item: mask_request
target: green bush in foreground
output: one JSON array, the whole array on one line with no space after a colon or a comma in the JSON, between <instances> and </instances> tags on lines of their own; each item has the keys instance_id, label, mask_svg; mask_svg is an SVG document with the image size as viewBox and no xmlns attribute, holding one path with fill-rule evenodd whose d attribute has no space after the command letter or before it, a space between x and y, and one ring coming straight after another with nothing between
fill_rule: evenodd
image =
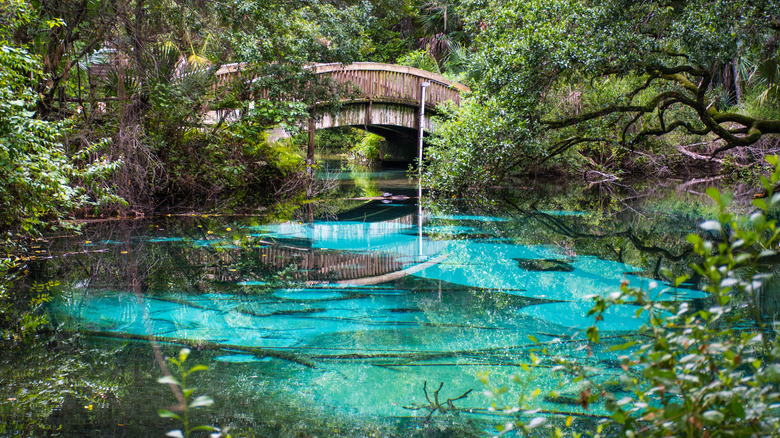
<instances>
[{"instance_id":1,"label":"green bush in foreground","mask_svg":"<svg viewBox=\"0 0 780 438\"><path fill-rule=\"evenodd\" d=\"M157 414L163 418L172 418L182 423L182 429L170 430L165 436L184 438L191 436L191 432L201 431L210 432L212 437L228 436L227 431L223 431L216 427L204 425L192 426L190 416L192 409L214 405L213 399L205 394L193 398L192 394L196 390L187 384L187 379L191 374L201 371L207 371L208 367L204 365L197 365L187 368L186 361L190 353L190 349L182 348L178 358L168 358L168 362L174 367L180 378L176 378L172 375L168 374L158 380L158 383L167 384L173 389L181 405L174 409L180 413L177 413L167 409L160 409Z\"/></svg>"},{"instance_id":2,"label":"green bush in foreground","mask_svg":"<svg viewBox=\"0 0 780 438\"><path fill-rule=\"evenodd\" d=\"M761 178L768 197L752 201L757 211L744 221L727 212L732 197L710 188L707 193L720 206L718 219L700 224L708 239L692 233L687 239L703 262L691 266L706 282L705 291L711 294L703 308L694 310L688 302L651 302L647 291L623 286L620 292L594 298L595 304L589 313L599 322L610 305L633 304L637 306L637 315L647 319L638 336L626 337L625 343L611 346L610 350L626 352L620 356L622 372L617 382L596 383L598 370L561 357L556 358L556 370L564 374L567 383L579 383L581 405L585 407L602 397L610 418L600 421L590 436L644 436L728 437L777 436L780 432L780 346L771 321L761 313L759 297L764 293L780 240L780 230L768 214L780 204L780 193L772 193L780 178L780 157L767 159L775 169L770 178ZM543 431L548 418L536 416L530 420L508 423L502 427L502 433L514 429ZM598 328L594 326L586 330L591 347L600 342ZM550 436L565 436L560 427L549 426ZM686 280L686 275L672 281L676 287ZM526 411L523 418L533 417L535 413ZM669 312L674 316L663 318L664 312ZM570 417L565 425L572 426ZM575 431L577 437L585 434Z\"/></svg>"}]
</instances>

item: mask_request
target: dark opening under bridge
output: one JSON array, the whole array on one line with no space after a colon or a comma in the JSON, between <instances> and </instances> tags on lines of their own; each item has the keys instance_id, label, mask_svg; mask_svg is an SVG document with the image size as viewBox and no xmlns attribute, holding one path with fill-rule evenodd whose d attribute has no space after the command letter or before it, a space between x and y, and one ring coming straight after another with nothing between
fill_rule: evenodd
<instances>
[{"instance_id":1,"label":"dark opening under bridge","mask_svg":"<svg viewBox=\"0 0 780 438\"><path fill-rule=\"evenodd\" d=\"M318 75L326 75L331 81L341 84L351 84L354 88L347 98L340 101L338 112L332 113L313 107L308 109L311 115L307 127L310 139L310 156L313 144L313 135L316 130L344 126L356 127L383 136L392 144L414 144L421 122L423 131L432 133L436 128L429 115L437 113L436 106L449 101L457 105L461 102L461 93L470 90L464 85L450 81L441 75L415 68L390 64L367 62L360 62L348 65L340 64L316 64L306 67ZM217 87L242 76L245 64L229 64L217 70ZM273 140L289 136L281 128L270 133ZM422 95L425 84L425 114L420 121ZM259 97L265 97L263 91Z\"/></svg>"}]
</instances>

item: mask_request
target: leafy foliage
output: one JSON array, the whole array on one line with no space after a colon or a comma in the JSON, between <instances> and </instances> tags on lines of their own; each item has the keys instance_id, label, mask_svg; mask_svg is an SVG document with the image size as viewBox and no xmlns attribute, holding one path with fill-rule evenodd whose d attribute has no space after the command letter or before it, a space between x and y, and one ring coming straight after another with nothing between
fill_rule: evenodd
<instances>
[{"instance_id":1,"label":"leafy foliage","mask_svg":"<svg viewBox=\"0 0 780 438\"><path fill-rule=\"evenodd\" d=\"M771 321L761 314L760 297L770 276L761 265L775 258L780 234L774 219L768 219L768 214L780 205L780 195L772 192L780 177L780 159L773 157L769 160L775 169L770 178L764 178L762 182L769 194L767 199L758 199L753 203L758 210L746 220L740 220L726 211L732 198L714 189L708 190L708 195L719 205L720 213L717 220L706 221L701 225L709 237L705 239L693 233L687 238L703 261L693 265L694 271L707 281L704 289L710 294L709 305L696 309L686 303L651 302L646 291L624 286L620 292L594 298L595 304L590 313L599 321L611 306L627 303L638 305L637 315L644 314L648 322L638 336L613 345L609 350L625 353L620 357L623 371L618 380L599 385L591 368L559 357L557 370L567 373L573 382L579 382L581 403L585 408L600 395L606 398L606 406L611 414L609 423L600 425L593 436L608 436L618 430L628 436L775 436L780 426L776 409L780 398L780 346ZM598 327L594 326L586 331L591 343L601 343ZM688 278L682 275L673 282L678 285ZM535 422L519 424L527 430Z\"/></svg>"},{"instance_id":2,"label":"leafy foliage","mask_svg":"<svg viewBox=\"0 0 780 438\"><path fill-rule=\"evenodd\" d=\"M374 167L378 165L383 158L382 153L384 138L375 134L367 133L360 141L349 150L348 155L349 162L353 165Z\"/></svg>"},{"instance_id":3,"label":"leafy foliage","mask_svg":"<svg viewBox=\"0 0 780 438\"><path fill-rule=\"evenodd\" d=\"M220 429L210 426L190 426L190 410L213 405L214 401L210 397L203 395L192 398L195 389L187 386L187 379L192 373L203 371L207 371L208 367L204 365L197 365L187 368L186 361L191 351L187 347L180 350L178 358L168 358L169 363L173 365L180 376L178 379L170 374L158 379L158 383L166 384L178 390L181 405L180 407L181 415L166 409L162 409L158 411L159 416L163 418L170 418L175 419L181 422L183 426L183 430L173 430L168 432L166 436L183 438L191 436L191 432L201 431L214 432L211 436L229 436L224 434Z\"/></svg>"},{"instance_id":4,"label":"leafy foliage","mask_svg":"<svg viewBox=\"0 0 780 438\"><path fill-rule=\"evenodd\" d=\"M45 284L38 284L28 288L21 293L16 289L15 284L24 273L19 264L9 259L2 259L0 263L0 343L7 351L11 351L16 347L29 344L39 332L48 327L49 321L44 309L52 299L51 292L55 285L53 281Z\"/></svg>"},{"instance_id":5,"label":"leafy foliage","mask_svg":"<svg viewBox=\"0 0 780 438\"><path fill-rule=\"evenodd\" d=\"M587 163L590 168L605 166L615 169L626 165L625 156L639 148L652 150L657 139L669 138L666 153L682 136L695 142L717 142L709 152L713 156L733 148L753 145L766 136L780 132L780 125L776 119L767 120L746 111L747 106L730 106L740 100L734 96L753 96L742 88L771 91L771 81L750 81L739 75L738 64L766 65L767 60L776 59L777 9L772 1L712 2L633 2L613 0L586 3L566 0L545 2L470 0L461 6L468 28L475 36L469 76L473 82L474 97L466 104L488 108L488 119L499 119L508 126L522 126L528 133L508 139L514 149L503 170L507 172L523 171L553 164L556 159ZM498 142L488 134L480 137L488 148ZM471 124L477 121L465 116L450 123ZM528 137L542 141L541 147L527 144Z\"/></svg>"},{"instance_id":6,"label":"leafy foliage","mask_svg":"<svg viewBox=\"0 0 780 438\"><path fill-rule=\"evenodd\" d=\"M431 144L425 151L427 158L423 184L437 191L446 192L469 192L480 191L497 183L519 164L520 147L529 155L539 145L530 135L525 122L508 118L494 100L479 105L468 100L462 108L451 107L446 109L445 121L432 139Z\"/></svg>"},{"instance_id":7,"label":"leafy foliage","mask_svg":"<svg viewBox=\"0 0 780 438\"><path fill-rule=\"evenodd\" d=\"M57 222L67 217L73 210L95 202L87 196L86 187L115 170L119 163L92 157L93 152L103 147L106 143L98 143L68 154L63 143L69 132L70 123L46 121L37 118L33 109L38 99L30 81L43 81L43 72L38 58L22 47L14 46L10 40L11 32L29 20L30 11L20 2L11 2L6 8L10 7L14 20L0 28L0 232L4 233L3 238L7 243L17 231L32 236L47 227L47 220ZM98 199L117 201L110 191L97 190ZM82 182L84 186L77 186L76 182Z\"/></svg>"},{"instance_id":8,"label":"leafy foliage","mask_svg":"<svg viewBox=\"0 0 780 438\"><path fill-rule=\"evenodd\" d=\"M123 348L98 350L84 347L77 339L65 340L36 333L21 344L3 343L3 356L0 360L0 395L3 401L0 405L0 436L43 436L62 434L62 423L57 420L68 415L72 422L82 426L79 433L83 433L85 425L111 411L106 408L124 393L122 378L116 373L117 357ZM24 357L25 365L19 366L19 357Z\"/></svg>"},{"instance_id":9,"label":"leafy foliage","mask_svg":"<svg viewBox=\"0 0 780 438\"><path fill-rule=\"evenodd\" d=\"M435 73L441 74L440 69L435 59L427 51L421 50L416 50L407 53L398 59L398 64L412 67Z\"/></svg>"}]
</instances>

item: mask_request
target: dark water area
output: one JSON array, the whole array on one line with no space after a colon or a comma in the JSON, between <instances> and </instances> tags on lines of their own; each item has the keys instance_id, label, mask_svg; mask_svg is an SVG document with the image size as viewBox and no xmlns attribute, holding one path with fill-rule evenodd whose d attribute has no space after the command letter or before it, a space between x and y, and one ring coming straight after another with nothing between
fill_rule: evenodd
<instances>
[{"instance_id":1,"label":"dark water area","mask_svg":"<svg viewBox=\"0 0 780 438\"><path fill-rule=\"evenodd\" d=\"M158 409L171 409L176 401L169 387L156 381L164 375L157 356L176 357L184 345L192 350L186 364L208 366L188 379L198 395L210 395L215 405L193 410L191 423L227 427L234 436L322 437L331 436L492 436L502 424L529 409L549 417L550 428L574 416L574 427L586 429L606 413L601 400L584 409L578 402L579 386L561 383L552 357L563 356L593 368L598 383L617 381L620 354L610 348L635 338L645 320L630 303L612 307L598 324L604 342L589 346L583 330L597 322L587 315L593 295L611 294L624 284L649 290L652 300L686 302L694 309L708 300L695 280L673 290L659 273L662 267L685 273L690 259L685 236L716 209L696 184L617 194L600 186L519 188L492 199L417 199L416 183L402 170L351 173L332 161L321 170L322 178L340 182L332 199L299 207L271 210L257 216L167 215L128 222L108 221L85 225L82 235L53 237L47 249L51 257L33 265L32 279L49 286L53 297L46 310L59 333L71 335L66 343L45 340L1 359L0 435L25 435L32 431L54 436L161 436L182 424L157 415ZM503 406L520 406L521 412L502 413ZM433 409L434 392L443 409Z\"/></svg>"}]
</instances>

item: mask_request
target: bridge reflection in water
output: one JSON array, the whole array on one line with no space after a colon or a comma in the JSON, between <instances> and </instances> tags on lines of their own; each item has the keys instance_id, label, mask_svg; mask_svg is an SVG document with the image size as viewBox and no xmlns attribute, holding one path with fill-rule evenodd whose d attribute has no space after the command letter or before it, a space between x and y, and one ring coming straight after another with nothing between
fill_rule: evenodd
<instances>
[{"instance_id":1,"label":"bridge reflection in water","mask_svg":"<svg viewBox=\"0 0 780 438\"><path fill-rule=\"evenodd\" d=\"M402 217L379 222L340 221L336 222L318 221L309 224L293 222L257 227L265 233L258 235L276 244L258 249L261 263L274 268L295 267L294 277L310 284L326 283L359 284L374 284L397 279L422 269L444 257L443 252L447 246L446 242L424 239L418 229L418 214L410 214Z\"/></svg>"}]
</instances>

